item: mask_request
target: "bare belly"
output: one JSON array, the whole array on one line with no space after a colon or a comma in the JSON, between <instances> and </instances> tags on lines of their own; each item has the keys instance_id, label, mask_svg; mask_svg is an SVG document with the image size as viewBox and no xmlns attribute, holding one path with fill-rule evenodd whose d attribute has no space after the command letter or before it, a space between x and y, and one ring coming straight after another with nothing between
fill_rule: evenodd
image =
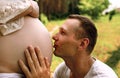
<instances>
[{"instance_id":1,"label":"bare belly","mask_svg":"<svg viewBox=\"0 0 120 78\"><path fill-rule=\"evenodd\" d=\"M28 46L28 45L39 46L41 51L44 56L48 57L48 58L51 64L52 50L52 44L50 36L47 30L43 24L36 18L29 17L25 17L25 20L24 25L22 29L11 34L6 36L0 37L0 73L22 73L21 70L18 65L18 59L22 58L25 62L24 51Z\"/></svg>"}]
</instances>

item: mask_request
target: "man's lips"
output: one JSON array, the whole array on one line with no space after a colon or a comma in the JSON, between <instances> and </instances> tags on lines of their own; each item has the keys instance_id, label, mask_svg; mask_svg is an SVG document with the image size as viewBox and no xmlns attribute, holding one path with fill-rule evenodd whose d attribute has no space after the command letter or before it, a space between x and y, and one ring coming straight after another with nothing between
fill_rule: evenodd
<instances>
[{"instance_id":1,"label":"man's lips","mask_svg":"<svg viewBox=\"0 0 120 78\"><path fill-rule=\"evenodd\" d=\"M54 44L54 46L52 47L57 48L58 45Z\"/></svg>"}]
</instances>

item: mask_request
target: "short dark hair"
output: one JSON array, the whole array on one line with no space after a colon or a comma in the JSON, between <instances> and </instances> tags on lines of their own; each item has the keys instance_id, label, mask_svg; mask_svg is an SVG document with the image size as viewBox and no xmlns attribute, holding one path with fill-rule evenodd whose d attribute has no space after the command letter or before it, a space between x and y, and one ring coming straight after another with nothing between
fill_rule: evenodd
<instances>
[{"instance_id":1,"label":"short dark hair","mask_svg":"<svg viewBox=\"0 0 120 78\"><path fill-rule=\"evenodd\" d=\"M89 19L87 17L76 14L71 14L73 15L69 15L68 19L78 19L76 20L80 21L80 23L79 28L76 28L75 33L75 35L77 39L84 38L86 37L87 38L91 41L90 42L87 48L87 50L91 53L93 50L96 43L98 34L97 35L97 30L94 23ZM82 28L82 33L81 31Z\"/></svg>"}]
</instances>

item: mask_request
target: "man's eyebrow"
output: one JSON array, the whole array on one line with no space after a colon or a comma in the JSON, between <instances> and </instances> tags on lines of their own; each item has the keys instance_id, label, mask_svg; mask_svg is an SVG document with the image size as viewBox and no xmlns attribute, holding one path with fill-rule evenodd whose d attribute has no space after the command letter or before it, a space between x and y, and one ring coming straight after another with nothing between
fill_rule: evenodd
<instances>
[{"instance_id":1,"label":"man's eyebrow","mask_svg":"<svg viewBox=\"0 0 120 78\"><path fill-rule=\"evenodd\" d=\"M61 27L59 27L59 29L64 29Z\"/></svg>"},{"instance_id":2,"label":"man's eyebrow","mask_svg":"<svg viewBox=\"0 0 120 78\"><path fill-rule=\"evenodd\" d=\"M59 27L60 30L65 31L66 31L66 29L62 27Z\"/></svg>"},{"instance_id":3,"label":"man's eyebrow","mask_svg":"<svg viewBox=\"0 0 120 78\"><path fill-rule=\"evenodd\" d=\"M59 30L63 32L68 32L62 27L61 26Z\"/></svg>"}]
</instances>

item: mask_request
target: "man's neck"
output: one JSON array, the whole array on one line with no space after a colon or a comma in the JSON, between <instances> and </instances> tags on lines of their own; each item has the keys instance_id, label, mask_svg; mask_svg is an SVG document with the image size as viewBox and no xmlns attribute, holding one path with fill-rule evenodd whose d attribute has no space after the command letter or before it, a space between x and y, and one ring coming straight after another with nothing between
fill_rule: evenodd
<instances>
[{"instance_id":1,"label":"man's neck","mask_svg":"<svg viewBox=\"0 0 120 78\"><path fill-rule=\"evenodd\" d=\"M91 67L94 62L94 59L90 56L83 57L81 56L82 57L77 57L73 59L69 58L71 59L64 59L67 66L70 68L71 72L71 78L73 77L74 78L84 78L85 76L89 71Z\"/></svg>"}]
</instances>

